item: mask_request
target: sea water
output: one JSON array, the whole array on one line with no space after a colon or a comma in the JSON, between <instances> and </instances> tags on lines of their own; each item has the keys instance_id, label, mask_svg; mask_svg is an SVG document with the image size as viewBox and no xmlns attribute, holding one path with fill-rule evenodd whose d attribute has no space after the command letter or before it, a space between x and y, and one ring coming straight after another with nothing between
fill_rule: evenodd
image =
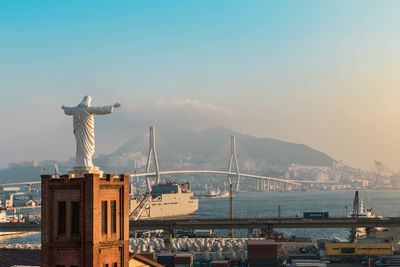
<instances>
[{"instance_id":1,"label":"sea water","mask_svg":"<svg viewBox=\"0 0 400 267\"><path fill-rule=\"evenodd\" d=\"M303 217L303 212L312 211L322 211L329 212L330 217L346 217L346 205L348 208L348 214L352 213L352 208L355 191L320 191L304 192L294 191L292 192L249 192L236 194L234 197L234 218L274 218L278 217L278 206L280 206L280 217ZM390 191L382 190L368 190L366 191L359 191L359 198L363 199L364 205L368 204L373 210L376 215L380 214L385 217L400 217L400 190L394 190ZM229 198L223 198L219 199L199 199L199 209L190 217L194 219L219 218L229 218ZM348 229L275 229L275 231L282 232L288 236L295 235L299 237L312 237L312 239L329 238L337 237L343 239L348 238ZM2 241L2 243L40 243L40 233L21 237L12 238ZM237 230L234 235L244 237L248 235L247 230ZM228 233L223 231L217 231L217 234L222 235Z\"/></svg>"},{"instance_id":2,"label":"sea water","mask_svg":"<svg viewBox=\"0 0 400 267\"><path fill-rule=\"evenodd\" d=\"M318 191L306 192L294 191L292 192L253 192L241 193L234 196L234 218L274 218L278 217L278 206L280 206L280 216L286 218L303 217L303 213L308 211L317 212L322 211L329 212L330 217L346 217L346 205L348 208L348 216L352 211L353 203L355 191ZM380 214L386 217L400 217L400 190L389 191L383 190L368 190L366 191L359 191L359 200L363 199L364 207L368 204L373 210L376 215ZM194 215L198 218L229 218L229 198L222 199L200 199L199 205L199 209ZM329 238L337 237L343 239L348 238L348 229L339 229L331 228L329 229L275 229L275 231L282 232L287 236L294 235L302 237L312 237L312 239ZM247 230L235 231L236 235L243 236L247 236Z\"/></svg>"}]
</instances>

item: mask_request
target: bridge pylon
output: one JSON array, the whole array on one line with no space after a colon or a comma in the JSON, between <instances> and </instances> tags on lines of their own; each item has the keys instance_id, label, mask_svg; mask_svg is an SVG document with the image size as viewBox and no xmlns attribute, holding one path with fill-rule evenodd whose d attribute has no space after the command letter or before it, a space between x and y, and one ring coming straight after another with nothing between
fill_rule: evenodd
<instances>
[{"instance_id":1,"label":"bridge pylon","mask_svg":"<svg viewBox=\"0 0 400 267\"><path fill-rule=\"evenodd\" d=\"M160 177L158 159L156 149L155 132L155 128L154 126L150 126L149 143L149 151L148 155L146 168L146 172L149 173L151 162L152 154L154 158L154 164L156 176L156 184L158 184L161 182ZM151 187L148 175L146 178L149 191L151 191Z\"/></svg>"},{"instance_id":2,"label":"bridge pylon","mask_svg":"<svg viewBox=\"0 0 400 267\"><path fill-rule=\"evenodd\" d=\"M229 163L228 172L232 172L233 162L234 160L235 165L237 178L236 183L235 191L238 192L240 189L240 173L238 163L236 148L236 141L235 136L231 136L231 153ZM231 179L229 174L228 177L229 182L231 182Z\"/></svg>"}]
</instances>

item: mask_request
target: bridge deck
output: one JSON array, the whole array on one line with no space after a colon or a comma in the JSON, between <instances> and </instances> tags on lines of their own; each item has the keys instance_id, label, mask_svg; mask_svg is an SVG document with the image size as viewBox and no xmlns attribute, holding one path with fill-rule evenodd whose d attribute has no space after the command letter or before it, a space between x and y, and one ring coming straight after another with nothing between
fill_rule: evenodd
<instances>
[{"instance_id":1,"label":"bridge deck","mask_svg":"<svg viewBox=\"0 0 400 267\"><path fill-rule=\"evenodd\" d=\"M400 228L400 217L395 217L393 218L378 219L376 218L341 218L319 219L285 218L244 219L221 219L165 220L148 220L130 221L130 230L156 230L160 229L167 230L182 229L180 230L201 229L245 229L268 228L272 229L283 228L348 228L365 227L369 228L376 227L383 227ZM0 232L9 231L36 231L40 230L40 225L25 223L0 223Z\"/></svg>"},{"instance_id":2,"label":"bridge deck","mask_svg":"<svg viewBox=\"0 0 400 267\"><path fill-rule=\"evenodd\" d=\"M242 177L246 177L251 178L268 180L298 185L299 184L332 184L332 182L321 182L312 180L295 180L280 178L270 177L250 174L240 173L241 178ZM196 173L219 174L235 176L238 174L234 172L221 171L209 170L176 170L174 171L160 171L159 173L160 175L169 174L179 174ZM155 176L157 172L150 172L148 173L136 173L131 175L132 177L151 176Z\"/></svg>"},{"instance_id":3,"label":"bridge deck","mask_svg":"<svg viewBox=\"0 0 400 267\"><path fill-rule=\"evenodd\" d=\"M285 218L266 218L262 219L212 219L190 220L150 220L130 221L130 229L141 230L146 230L167 229L171 230L176 229L241 229L264 228L335 228L372 227L400 227L400 218L389 218L385 219L367 218L341 218L319 219L286 218Z\"/></svg>"}]
</instances>

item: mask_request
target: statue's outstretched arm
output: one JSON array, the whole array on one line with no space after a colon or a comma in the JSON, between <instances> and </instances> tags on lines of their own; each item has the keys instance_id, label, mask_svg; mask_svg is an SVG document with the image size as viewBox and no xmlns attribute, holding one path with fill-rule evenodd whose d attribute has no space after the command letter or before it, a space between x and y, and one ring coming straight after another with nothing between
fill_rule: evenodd
<instances>
[{"instance_id":1,"label":"statue's outstretched arm","mask_svg":"<svg viewBox=\"0 0 400 267\"><path fill-rule=\"evenodd\" d=\"M101 106L97 107L93 106L88 107L87 110L90 114L95 115L101 115L108 114L112 113L114 105L109 105L107 106Z\"/></svg>"},{"instance_id":2,"label":"statue's outstretched arm","mask_svg":"<svg viewBox=\"0 0 400 267\"><path fill-rule=\"evenodd\" d=\"M90 114L97 115L109 114L113 112L113 108L119 108L121 105L119 103L115 103L114 105L103 106L97 107L91 106L87 108L87 110Z\"/></svg>"},{"instance_id":3,"label":"statue's outstretched arm","mask_svg":"<svg viewBox=\"0 0 400 267\"><path fill-rule=\"evenodd\" d=\"M65 114L68 115L73 115L73 111L74 107L65 107L64 105L60 108L63 109Z\"/></svg>"}]
</instances>

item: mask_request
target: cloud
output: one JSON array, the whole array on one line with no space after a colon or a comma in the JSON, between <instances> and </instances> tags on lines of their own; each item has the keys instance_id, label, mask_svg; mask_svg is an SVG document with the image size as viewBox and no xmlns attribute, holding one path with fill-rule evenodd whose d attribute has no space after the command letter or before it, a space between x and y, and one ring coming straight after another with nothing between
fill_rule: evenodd
<instances>
[{"instance_id":1,"label":"cloud","mask_svg":"<svg viewBox=\"0 0 400 267\"><path fill-rule=\"evenodd\" d=\"M210 103L188 98L176 99L171 100L167 99L157 99L138 101L127 102L127 103L122 102L121 114L122 114L120 119L141 125L150 123L169 128L172 127L196 129L218 125L226 125L226 122L230 121L234 114L233 110Z\"/></svg>"},{"instance_id":2,"label":"cloud","mask_svg":"<svg viewBox=\"0 0 400 267\"><path fill-rule=\"evenodd\" d=\"M186 99L165 100L159 99L155 100L155 105L159 110L178 109L185 110L189 109L201 112L213 113L217 113L229 115L232 115L233 113L231 110L209 103L199 101L199 100L190 99L188 98L184 98Z\"/></svg>"}]
</instances>

